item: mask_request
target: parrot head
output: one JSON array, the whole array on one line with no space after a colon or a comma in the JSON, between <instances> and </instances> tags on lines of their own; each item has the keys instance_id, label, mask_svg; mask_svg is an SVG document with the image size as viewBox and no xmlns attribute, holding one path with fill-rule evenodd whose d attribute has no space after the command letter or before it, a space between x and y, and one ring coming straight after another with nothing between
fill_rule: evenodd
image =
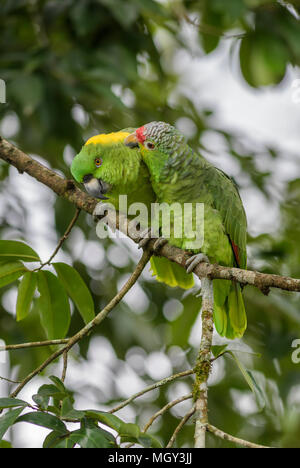
<instances>
[{"instance_id":1,"label":"parrot head","mask_svg":"<svg viewBox=\"0 0 300 468\"><path fill-rule=\"evenodd\" d=\"M186 145L185 137L174 127L166 122L159 121L155 121L144 125L126 137L124 144L130 148L140 148L142 157L152 174L159 173L162 168L170 158L177 156L182 147Z\"/></svg>"},{"instance_id":2,"label":"parrot head","mask_svg":"<svg viewBox=\"0 0 300 468\"><path fill-rule=\"evenodd\" d=\"M86 191L91 195L97 198L104 199L110 198L116 196L121 193L125 185L130 187L130 184L137 180L140 168L141 156L138 151L133 151L128 147L124 145L124 139L131 134L126 130L113 133L96 135L90 138L75 157L71 166L71 172L75 180L79 183L84 184Z\"/></svg>"}]
</instances>

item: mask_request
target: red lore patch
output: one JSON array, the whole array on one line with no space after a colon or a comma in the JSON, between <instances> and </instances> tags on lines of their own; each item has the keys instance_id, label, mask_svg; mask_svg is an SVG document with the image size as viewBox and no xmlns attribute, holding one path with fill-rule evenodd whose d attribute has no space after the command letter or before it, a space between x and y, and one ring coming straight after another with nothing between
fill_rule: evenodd
<instances>
[{"instance_id":1,"label":"red lore patch","mask_svg":"<svg viewBox=\"0 0 300 468\"><path fill-rule=\"evenodd\" d=\"M136 131L136 135L139 142L142 143L144 142L146 138L144 134L145 127L143 126L139 128Z\"/></svg>"}]
</instances>

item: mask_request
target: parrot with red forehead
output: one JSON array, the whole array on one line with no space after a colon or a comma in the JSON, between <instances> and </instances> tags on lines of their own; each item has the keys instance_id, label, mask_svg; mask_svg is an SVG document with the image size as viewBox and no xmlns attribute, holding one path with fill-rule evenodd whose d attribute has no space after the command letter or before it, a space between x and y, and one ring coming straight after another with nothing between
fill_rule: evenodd
<instances>
[{"instance_id":1,"label":"parrot with red forehead","mask_svg":"<svg viewBox=\"0 0 300 468\"><path fill-rule=\"evenodd\" d=\"M110 203L119 211L119 195L127 195L127 202L128 206L136 202L143 203L151 214L151 203L156 202L156 196L152 188L148 170L142 159L139 149L133 150L124 145L124 141L135 129L125 129L120 131L107 134L102 134L91 137L72 161L71 172L76 181L84 185L86 190L90 195ZM150 260L151 270L156 279L172 287L178 286L184 289L190 289L194 283L193 275L187 273L184 268L162 257L152 256ZM145 225L141 226L144 230L149 220L145 220Z\"/></svg>"},{"instance_id":2,"label":"parrot with red forehead","mask_svg":"<svg viewBox=\"0 0 300 468\"><path fill-rule=\"evenodd\" d=\"M246 242L247 230L247 223L244 208L236 185L230 177L207 161L202 155L195 152L188 145L185 138L176 128L165 122L151 122L139 128L126 137L125 145L135 151L139 147L142 159L150 172L150 180L158 202L170 204L179 203L184 209L185 203L195 207L190 219L191 227L196 228L195 216L197 204L202 204L204 208L203 231L203 240L201 248L191 248L190 239L185 236L182 230L182 236L175 236L176 218L173 219L173 230L167 240L170 244L189 251L193 254L187 263L187 272L191 272L200 261L207 261L230 267L239 267L245 269L247 264ZM236 281L218 280L213 280L214 300L214 321L216 329L220 335L232 339L242 337L247 326L247 319L240 285Z\"/></svg>"}]
</instances>

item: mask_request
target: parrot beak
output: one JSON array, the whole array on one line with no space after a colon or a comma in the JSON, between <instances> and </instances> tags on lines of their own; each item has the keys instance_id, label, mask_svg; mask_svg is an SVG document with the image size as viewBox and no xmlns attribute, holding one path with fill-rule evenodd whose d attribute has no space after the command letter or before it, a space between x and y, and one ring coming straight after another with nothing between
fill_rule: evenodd
<instances>
[{"instance_id":1,"label":"parrot beak","mask_svg":"<svg viewBox=\"0 0 300 468\"><path fill-rule=\"evenodd\" d=\"M126 146L132 149L135 148L139 148L139 143L135 132L126 137L126 139L124 141L125 146Z\"/></svg>"},{"instance_id":2,"label":"parrot beak","mask_svg":"<svg viewBox=\"0 0 300 468\"><path fill-rule=\"evenodd\" d=\"M108 198L103 195L108 192L111 188L111 185L105 182L101 179L94 178L92 174L87 174L89 175L84 176L83 181L84 186L88 194L92 196L103 200L107 200Z\"/></svg>"}]
</instances>

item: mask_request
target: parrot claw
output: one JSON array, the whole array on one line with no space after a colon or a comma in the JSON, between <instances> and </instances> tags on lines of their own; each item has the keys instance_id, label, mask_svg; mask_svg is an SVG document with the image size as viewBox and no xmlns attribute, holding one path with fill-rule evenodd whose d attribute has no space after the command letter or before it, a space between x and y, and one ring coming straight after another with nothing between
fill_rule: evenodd
<instances>
[{"instance_id":1,"label":"parrot claw","mask_svg":"<svg viewBox=\"0 0 300 468\"><path fill-rule=\"evenodd\" d=\"M140 248L144 249L152 238L151 235L152 234L151 228L147 228L147 229L141 232L141 238L139 242L138 243L138 247L140 250ZM160 237L158 238L157 238L153 246L153 249L154 253L158 253L158 252L162 246L166 244L168 241L164 238Z\"/></svg>"},{"instance_id":2,"label":"parrot claw","mask_svg":"<svg viewBox=\"0 0 300 468\"><path fill-rule=\"evenodd\" d=\"M93 212L93 218L96 223L100 220L105 216L105 212L112 208L112 204L108 203L99 202L96 206Z\"/></svg>"},{"instance_id":3,"label":"parrot claw","mask_svg":"<svg viewBox=\"0 0 300 468\"><path fill-rule=\"evenodd\" d=\"M162 247L167 243L168 243L168 240L162 237L159 237L155 242L153 246L154 253L156 253L157 254Z\"/></svg>"},{"instance_id":4,"label":"parrot claw","mask_svg":"<svg viewBox=\"0 0 300 468\"><path fill-rule=\"evenodd\" d=\"M210 262L207 256L202 253L200 253L190 257L186 262L186 265L185 263L187 273L189 273L193 272L193 271L199 263L204 263L202 262L210 263Z\"/></svg>"}]
</instances>

